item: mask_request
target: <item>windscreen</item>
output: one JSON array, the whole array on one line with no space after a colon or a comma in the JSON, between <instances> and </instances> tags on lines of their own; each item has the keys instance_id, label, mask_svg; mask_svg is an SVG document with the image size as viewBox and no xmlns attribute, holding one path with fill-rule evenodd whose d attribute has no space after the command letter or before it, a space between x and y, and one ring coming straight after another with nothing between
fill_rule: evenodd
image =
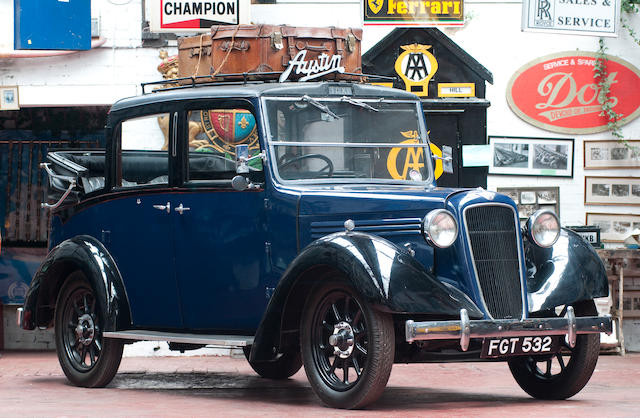
<instances>
[{"instance_id":1,"label":"windscreen","mask_svg":"<svg viewBox=\"0 0 640 418\"><path fill-rule=\"evenodd\" d=\"M304 96L300 98L266 99L265 105L268 118L269 140L279 178L283 180L315 180L352 179L356 181L380 181L387 182L410 181L417 182L429 180L431 170L426 136L421 127L419 109L417 102L383 100L366 100L346 97L331 99Z\"/></svg>"}]
</instances>

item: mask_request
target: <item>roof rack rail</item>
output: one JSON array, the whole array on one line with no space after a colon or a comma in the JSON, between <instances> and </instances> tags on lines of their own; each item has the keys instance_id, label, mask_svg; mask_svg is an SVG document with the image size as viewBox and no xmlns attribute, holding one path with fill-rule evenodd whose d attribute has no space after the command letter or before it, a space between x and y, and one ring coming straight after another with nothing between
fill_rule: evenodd
<instances>
[{"instance_id":1,"label":"roof rack rail","mask_svg":"<svg viewBox=\"0 0 640 418\"><path fill-rule=\"evenodd\" d=\"M238 85L254 83L277 82L281 72L262 72L248 73L241 73L219 74L214 75L186 77L141 83L142 93L143 95L151 93L164 91L199 87L223 85ZM396 77L357 73L345 73L340 74L355 77L378 80L395 81ZM146 86L162 86L150 91L146 91ZM211 82L198 82L198 80L203 80L208 78Z\"/></svg>"}]
</instances>

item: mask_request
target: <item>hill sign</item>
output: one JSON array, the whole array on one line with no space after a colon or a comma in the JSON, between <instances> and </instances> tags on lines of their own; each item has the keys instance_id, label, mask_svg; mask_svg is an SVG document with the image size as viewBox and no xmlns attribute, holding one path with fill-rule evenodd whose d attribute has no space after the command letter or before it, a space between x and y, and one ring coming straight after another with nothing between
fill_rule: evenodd
<instances>
[{"instance_id":1,"label":"hill sign","mask_svg":"<svg viewBox=\"0 0 640 418\"><path fill-rule=\"evenodd\" d=\"M590 52L577 52L573 51L554 54L540 58L526 64L513 75L509 82L506 94L508 103L511 109L518 117L531 124L545 130L562 133L588 134L607 130L607 118L600 114L602 109L598 99L600 89L594 77L594 68L597 54ZM631 64L619 58L607 55L608 61L607 65L608 77L611 86L609 96L614 111L623 116L620 122L622 126L640 115L640 71Z\"/></svg>"}]
</instances>

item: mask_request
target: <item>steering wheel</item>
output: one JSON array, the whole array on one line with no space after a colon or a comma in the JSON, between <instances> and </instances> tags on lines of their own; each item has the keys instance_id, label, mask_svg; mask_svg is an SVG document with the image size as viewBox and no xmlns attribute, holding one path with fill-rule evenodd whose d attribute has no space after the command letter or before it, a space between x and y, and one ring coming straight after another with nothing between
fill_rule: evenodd
<instances>
[{"instance_id":1,"label":"steering wheel","mask_svg":"<svg viewBox=\"0 0 640 418\"><path fill-rule=\"evenodd\" d=\"M327 164L320 169L316 171L310 172L307 174L312 174L314 177L322 175L327 177L331 177L334 172L334 166L331 160L327 156L320 154L305 154L290 159L285 162L281 163L279 167L280 170L285 171L295 163L307 159L318 159L322 160Z\"/></svg>"}]
</instances>

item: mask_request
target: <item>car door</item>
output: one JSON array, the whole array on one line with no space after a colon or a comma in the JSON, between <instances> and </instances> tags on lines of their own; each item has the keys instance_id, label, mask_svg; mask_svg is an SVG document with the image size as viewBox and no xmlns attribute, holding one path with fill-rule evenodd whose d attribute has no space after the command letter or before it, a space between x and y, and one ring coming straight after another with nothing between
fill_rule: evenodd
<instances>
[{"instance_id":1,"label":"car door","mask_svg":"<svg viewBox=\"0 0 640 418\"><path fill-rule=\"evenodd\" d=\"M184 185L176 199L174 222L176 271L184 323L187 329L226 332L251 332L256 329L267 303L265 283L265 272L268 266L266 235L264 177L261 160L257 157L250 165L251 171L245 176L256 183L256 187L240 191L231 188L231 179L236 176L235 145L248 144L251 156L260 152L255 114L247 108L231 107L227 104L216 106L209 102L208 107L192 109L184 113L188 123L182 131L185 137L183 142L184 160Z\"/></svg>"},{"instance_id":2,"label":"car door","mask_svg":"<svg viewBox=\"0 0 640 418\"><path fill-rule=\"evenodd\" d=\"M175 277L173 238L173 198L170 186L170 157L167 148L178 114L166 112L123 120L116 131L114 150L115 175L113 192L108 196L108 201L101 206L99 221L108 226L101 232L102 240L115 260L123 280L130 306L134 328L150 328L177 329L183 327Z\"/></svg>"}]
</instances>

